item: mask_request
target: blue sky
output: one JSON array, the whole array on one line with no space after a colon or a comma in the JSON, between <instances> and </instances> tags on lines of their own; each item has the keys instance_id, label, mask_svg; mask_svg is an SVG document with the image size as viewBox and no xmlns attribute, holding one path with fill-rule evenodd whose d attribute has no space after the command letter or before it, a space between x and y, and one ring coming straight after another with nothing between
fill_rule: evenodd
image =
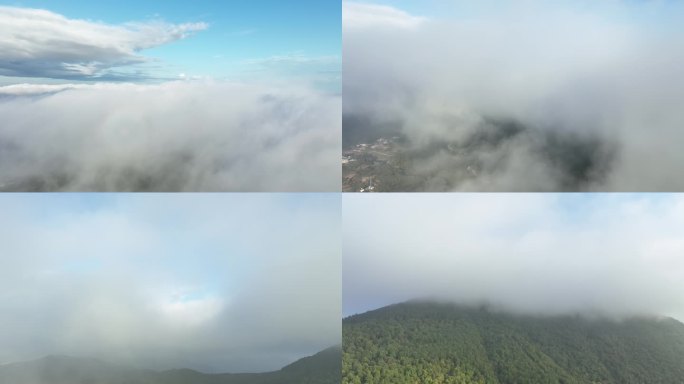
<instances>
[{"instance_id":1,"label":"blue sky","mask_svg":"<svg viewBox=\"0 0 684 384\"><path fill-rule=\"evenodd\" d=\"M268 0L237 0L223 1L207 0L185 1L132 1L25 0L21 1L0 1L0 5L45 9L62 15L70 19L81 19L115 25L133 22L160 20L174 24L207 22L208 28L184 39L141 51L142 56L159 59L154 65L155 74L172 77L180 75L219 78L256 78L273 75L281 76L314 77L322 81L333 81L339 78L339 61L341 46L341 3L337 0L306 0L290 1Z\"/></svg>"}]
</instances>

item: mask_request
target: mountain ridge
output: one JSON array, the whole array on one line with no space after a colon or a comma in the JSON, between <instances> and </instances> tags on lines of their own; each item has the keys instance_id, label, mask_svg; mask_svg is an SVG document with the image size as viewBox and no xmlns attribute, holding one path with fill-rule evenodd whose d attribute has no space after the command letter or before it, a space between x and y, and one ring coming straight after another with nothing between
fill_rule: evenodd
<instances>
[{"instance_id":1,"label":"mountain ridge","mask_svg":"<svg viewBox=\"0 0 684 384\"><path fill-rule=\"evenodd\" d=\"M368 314L403 306L410 305L427 305L450 307L465 309L475 309L488 312L494 314L500 314L513 317L546 318L563 317L569 317L580 318L591 321L596 320L601 320L617 322L638 319L660 321L672 321L683 324L684 322L670 316L648 313L636 313L628 315L612 315L607 312L603 312L599 310L590 310L582 311L578 310L570 311L559 311L552 313L547 313L531 311L516 311L505 306L492 302L478 301L463 303L440 299L428 298L416 298L375 308L352 314L343 317L343 321Z\"/></svg>"},{"instance_id":2,"label":"mountain ridge","mask_svg":"<svg viewBox=\"0 0 684 384\"><path fill-rule=\"evenodd\" d=\"M159 371L148 369L128 367L105 362L95 358L60 355L50 355L34 360L11 363L0 365L0 383L23 384L329 384L338 383L341 372L341 345L336 345L325 349L313 355L304 357L275 371L256 373L223 373L209 374L186 368L182 368Z\"/></svg>"},{"instance_id":3,"label":"mountain ridge","mask_svg":"<svg viewBox=\"0 0 684 384\"><path fill-rule=\"evenodd\" d=\"M651 383L674 384L684 383L684 324L672 318L636 317L619 321L600 318L587 318L577 315L534 316L492 311L486 306L467 306L429 301L412 301L388 306L343 318L343 383L459 383L515 384L556 383Z\"/></svg>"}]
</instances>

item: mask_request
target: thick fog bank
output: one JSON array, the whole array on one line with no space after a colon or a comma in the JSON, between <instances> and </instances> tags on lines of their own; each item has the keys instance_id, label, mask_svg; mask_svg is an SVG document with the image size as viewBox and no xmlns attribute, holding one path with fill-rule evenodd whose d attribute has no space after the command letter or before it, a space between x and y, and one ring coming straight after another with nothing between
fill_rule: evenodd
<instances>
[{"instance_id":1,"label":"thick fog bank","mask_svg":"<svg viewBox=\"0 0 684 384\"><path fill-rule=\"evenodd\" d=\"M272 87L214 82L179 81L155 85L111 84L79 85L14 85L0 88L0 116L4 117L0 131L0 189L19 191L339 191L340 117L341 100L338 96L324 94L306 87Z\"/></svg>"},{"instance_id":2,"label":"thick fog bank","mask_svg":"<svg viewBox=\"0 0 684 384\"><path fill-rule=\"evenodd\" d=\"M344 3L344 112L343 134L346 147L389 133L399 133L408 140L403 149L412 159L411 173L426 179L423 190L526 190L530 191L567 190L683 190L684 180L679 176L684 160L679 144L684 140L684 114L681 107L684 96L684 28L684 6L671 2L574 2L501 2L494 6L488 2L440 2L445 12L432 16L414 15L393 7L351 2ZM490 121L511 122L524 129L511 136L506 124L492 125ZM439 149L447 146L467 147L464 154ZM478 137L478 146L469 144ZM421 150L421 156L410 155Z\"/></svg>"},{"instance_id":3,"label":"thick fog bank","mask_svg":"<svg viewBox=\"0 0 684 384\"><path fill-rule=\"evenodd\" d=\"M552 315L581 313L590 316L618 318L647 315L673 316L681 321L684 317L684 272L682 232L684 225L684 202L678 195L647 195L465 194L394 194L381 196L361 194L343 196L343 309L347 315L417 298L432 298L450 302L477 305L483 303L515 313Z\"/></svg>"}]
</instances>

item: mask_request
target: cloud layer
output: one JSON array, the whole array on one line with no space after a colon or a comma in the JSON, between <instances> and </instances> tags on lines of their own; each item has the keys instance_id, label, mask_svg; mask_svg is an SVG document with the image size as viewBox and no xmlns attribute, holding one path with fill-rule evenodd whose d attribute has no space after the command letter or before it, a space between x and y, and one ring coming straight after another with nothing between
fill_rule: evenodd
<instances>
[{"instance_id":1,"label":"cloud layer","mask_svg":"<svg viewBox=\"0 0 684 384\"><path fill-rule=\"evenodd\" d=\"M139 55L139 51L158 46L187 37L193 33L205 29L209 26L204 23L171 24L159 21L131 23L120 25L110 25L93 21L69 19L61 15L46 10L0 6L0 23L3 27L0 31L0 76L35 77L63 79L123 79L145 75L128 72L115 72L115 68L129 65L146 63L150 60Z\"/></svg>"},{"instance_id":2,"label":"cloud layer","mask_svg":"<svg viewBox=\"0 0 684 384\"><path fill-rule=\"evenodd\" d=\"M346 195L343 199L343 312L347 315L402 301L418 298L435 298L471 304L485 302L513 311L536 314L578 313L616 317L635 315L669 315L684 321L684 241L684 198L676 195L443 194Z\"/></svg>"},{"instance_id":3,"label":"cloud layer","mask_svg":"<svg viewBox=\"0 0 684 384\"><path fill-rule=\"evenodd\" d=\"M99 358L110 362L155 369L188 367L208 372L270 371L340 342L340 204L338 196L316 195L301 196L224 194L140 195L6 195L0 196L1 263L0 276L0 363L32 359L54 354Z\"/></svg>"},{"instance_id":4,"label":"cloud layer","mask_svg":"<svg viewBox=\"0 0 684 384\"><path fill-rule=\"evenodd\" d=\"M75 85L17 85L0 87L0 113L4 122L0 130L0 189L20 191L325 191L340 191L340 97L326 94L299 85L269 86L197 81L179 81L155 85L113 84Z\"/></svg>"},{"instance_id":5,"label":"cloud layer","mask_svg":"<svg viewBox=\"0 0 684 384\"><path fill-rule=\"evenodd\" d=\"M524 2L466 2L440 3L447 11L428 19L386 6L345 2L343 63L344 135L366 131L369 138L392 126L394 134L406 136L405 150L413 160L411 172L425 180L423 190L682 190L684 183L678 175L684 161L678 143L684 139L684 115L679 107L684 98L681 68L684 64L684 32L678 26L684 22L683 6L672 2L553 2L528 1ZM464 171L475 168L474 176ZM519 127L514 131L507 129L512 125Z\"/></svg>"}]
</instances>

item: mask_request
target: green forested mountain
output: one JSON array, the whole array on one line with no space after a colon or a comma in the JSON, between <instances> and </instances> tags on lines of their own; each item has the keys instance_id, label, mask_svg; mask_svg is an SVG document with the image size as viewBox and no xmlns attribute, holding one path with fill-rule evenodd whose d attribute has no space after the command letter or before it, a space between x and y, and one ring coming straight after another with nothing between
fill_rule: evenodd
<instances>
[{"instance_id":1,"label":"green forested mountain","mask_svg":"<svg viewBox=\"0 0 684 384\"><path fill-rule=\"evenodd\" d=\"M343 384L389 383L393 384L470 383L529 384L550 383L684 384L684 324L670 318L635 318L619 321L571 316L541 317L513 315L490 310L485 307L470 307L422 302L410 302L391 306L343 319Z\"/></svg>"},{"instance_id":2,"label":"green forested mountain","mask_svg":"<svg viewBox=\"0 0 684 384\"><path fill-rule=\"evenodd\" d=\"M161 372L120 367L92 359L81 359L68 357L52 356L37 360L0 366L0 383L5 384L339 384L341 372L341 350L339 346L327 349L312 356L301 359L277 371L264 373L228 374L204 374L193 370L185 369L165 371Z\"/></svg>"}]
</instances>

